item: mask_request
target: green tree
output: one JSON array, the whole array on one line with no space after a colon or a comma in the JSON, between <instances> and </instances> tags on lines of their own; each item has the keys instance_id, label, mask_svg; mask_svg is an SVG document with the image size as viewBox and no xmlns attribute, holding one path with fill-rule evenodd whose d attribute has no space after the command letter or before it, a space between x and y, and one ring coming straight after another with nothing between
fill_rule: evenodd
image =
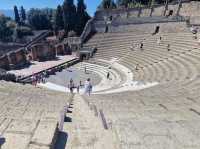
<instances>
[{"instance_id":1,"label":"green tree","mask_svg":"<svg viewBox=\"0 0 200 149\"><path fill-rule=\"evenodd\" d=\"M26 12L24 8L22 7L24 6L21 6L20 13L21 21L24 22L25 22L26 18Z\"/></svg>"},{"instance_id":2,"label":"green tree","mask_svg":"<svg viewBox=\"0 0 200 149\"><path fill-rule=\"evenodd\" d=\"M52 21L51 23L52 19L51 21L52 17L52 14L49 13L53 13L49 10L45 9L36 9L32 8L28 13L28 21L31 26L35 29L37 30L52 29Z\"/></svg>"},{"instance_id":3,"label":"green tree","mask_svg":"<svg viewBox=\"0 0 200 149\"><path fill-rule=\"evenodd\" d=\"M3 41L8 42L6 41L11 41L12 39L13 31L7 24L7 22L10 20L4 16L0 16L0 40Z\"/></svg>"},{"instance_id":4,"label":"green tree","mask_svg":"<svg viewBox=\"0 0 200 149\"><path fill-rule=\"evenodd\" d=\"M14 12L16 24L17 22L19 25L20 21L20 18L17 6L14 6Z\"/></svg>"},{"instance_id":5,"label":"green tree","mask_svg":"<svg viewBox=\"0 0 200 149\"><path fill-rule=\"evenodd\" d=\"M104 9L112 9L116 8L116 4L115 4L114 0L103 0L100 5L99 8Z\"/></svg>"},{"instance_id":6,"label":"green tree","mask_svg":"<svg viewBox=\"0 0 200 149\"><path fill-rule=\"evenodd\" d=\"M55 16L55 28L56 30L60 30L64 28L63 14L63 11L61 6L59 5L58 5Z\"/></svg>"},{"instance_id":7,"label":"green tree","mask_svg":"<svg viewBox=\"0 0 200 149\"><path fill-rule=\"evenodd\" d=\"M82 32L87 22L90 18L90 17L86 10L86 5L84 4L84 0L78 0L77 7L77 20L76 31L79 36Z\"/></svg>"},{"instance_id":8,"label":"green tree","mask_svg":"<svg viewBox=\"0 0 200 149\"><path fill-rule=\"evenodd\" d=\"M74 32L76 27L75 26L77 21L76 14L76 8L74 4L74 1L72 0L65 0L63 4L63 12L64 28L67 35L69 31L74 30Z\"/></svg>"}]
</instances>

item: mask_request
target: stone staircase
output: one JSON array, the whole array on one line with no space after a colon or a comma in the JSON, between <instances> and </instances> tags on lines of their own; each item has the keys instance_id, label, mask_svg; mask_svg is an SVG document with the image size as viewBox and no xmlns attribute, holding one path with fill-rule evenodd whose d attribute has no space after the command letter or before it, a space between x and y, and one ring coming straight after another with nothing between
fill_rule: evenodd
<instances>
[{"instance_id":1,"label":"stone staircase","mask_svg":"<svg viewBox=\"0 0 200 149\"><path fill-rule=\"evenodd\" d=\"M105 130L103 126L100 118L96 116L95 115L94 113L83 99L79 95L75 95L66 115L66 122L64 126L63 132L67 133L67 143L65 147L65 149L69 148L72 149L83 149L81 148L88 149L92 148L99 149L103 149L101 148L110 149L118 149L118 143L115 137L110 130ZM60 145L59 147L60 142L57 142L57 147L56 145L55 149L60 149ZM62 141L61 139L58 141Z\"/></svg>"},{"instance_id":2,"label":"stone staircase","mask_svg":"<svg viewBox=\"0 0 200 149\"><path fill-rule=\"evenodd\" d=\"M67 106L70 99L70 94L65 94L57 92L34 87L30 85L22 85L6 82L0 82L0 104L1 108L0 109L0 134L6 141L2 144L1 149L9 149L13 148L18 149L40 149L38 148L50 149L54 148L55 143L57 139L58 131L58 125L60 125L60 111L66 106Z\"/></svg>"}]
</instances>

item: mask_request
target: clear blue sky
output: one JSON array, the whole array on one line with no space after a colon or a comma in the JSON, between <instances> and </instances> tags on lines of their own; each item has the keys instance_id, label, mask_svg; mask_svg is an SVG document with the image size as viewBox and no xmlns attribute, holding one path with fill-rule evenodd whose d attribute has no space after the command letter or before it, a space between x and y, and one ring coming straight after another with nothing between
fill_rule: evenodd
<instances>
[{"instance_id":1,"label":"clear blue sky","mask_svg":"<svg viewBox=\"0 0 200 149\"><path fill-rule=\"evenodd\" d=\"M15 5L19 6L23 5L25 9L34 8L32 7L37 8L43 8L47 7L52 8L57 8L55 7L59 4L62 4L64 0L0 0L0 9L13 9L14 4ZM95 11L98 5L100 4L101 0L85 0L86 6L87 4L87 9L90 15L94 15L93 14ZM76 3L76 0L73 1Z\"/></svg>"}]
</instances>

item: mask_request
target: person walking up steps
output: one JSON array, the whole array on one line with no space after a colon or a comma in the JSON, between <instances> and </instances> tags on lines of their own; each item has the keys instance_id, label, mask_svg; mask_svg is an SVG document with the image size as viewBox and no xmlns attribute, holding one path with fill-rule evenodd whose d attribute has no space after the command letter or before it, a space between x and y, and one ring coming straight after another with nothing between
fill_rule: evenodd
<instances>
[{"instance_id":1,"label":"person walking up steps","mask_svg":"<svg viewBox=\"0 0 200 149\"><path fill-rule=\"evenodd\" d=\"M140 45L140 50L143 50L143 42L141 42Z\"/></svg>"},{"instance_id":2,"label":"person walking up steps","mask_svg":"<svg viewBox=\"0 0 200 149\"><path fill-rule=\"evenodd\" d=\"M85 95L86 93L89 97L92 91L92 85L90 81L90 78L88 78L85 82L84 86L85 88Z\"/></svg>"},{"instance_id":3,"label":"person walking up steps","mask_svg":"<svg viewBox=\"0 0 200 149\"><path fill-rule=\"evenodd\" d=\"M157 44L160 45L161 43L162 38L161 35L157 41Z\"/></svg>"},{"instance_id":4,"label":"person walking up steps","mask_svg":"<svg viewBox=\"0 0 200 149\"><path fill-rule=\"evenodd\" d=\"M73 81L74 80L70 79L69 87L70 91L70 93L73 93L74 85Z\"/></svg>"}]
</instances>

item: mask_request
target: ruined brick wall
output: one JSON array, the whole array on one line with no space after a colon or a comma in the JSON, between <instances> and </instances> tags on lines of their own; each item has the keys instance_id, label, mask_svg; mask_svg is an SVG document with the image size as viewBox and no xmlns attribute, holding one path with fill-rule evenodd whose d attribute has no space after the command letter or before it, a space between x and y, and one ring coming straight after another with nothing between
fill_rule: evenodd
<instances>
[{"instance_id":1,"label":"ruined brick wall","mask_svg":"<svg viewBox=\"0 0 200 149\"><path fill-rule=\"evenodd\" d=\"M31 51L32 59L35 61L41 61L53 59L56 57L56 51L55 46L52 45L48 43L38 43L40 44L36 44L31 47Z\"/></svg>"},{"instance_id":2,"label":"ruined brick wall","mask_svg":"<svg viewBox=\"0 0 200 149\"><path fill-rule=\"evenodd\" d=\"M8 56L7 55L3 55L5 56L0 57L0 68L7 70L9 70L10 69L9 64Z\"/></svg>"},{"instance_id":3,"label":"ruined brick wall","mask_svg":"<svg viewBox=\"0 0 200 149\"><path fill-rule=\"evenodd\" d=\"M15 52L16 56L16 59L17 65L22 65L26 64L27 60L26 59L26 54L24 50L22 49Z\"/></svg>"}]
</instances>

